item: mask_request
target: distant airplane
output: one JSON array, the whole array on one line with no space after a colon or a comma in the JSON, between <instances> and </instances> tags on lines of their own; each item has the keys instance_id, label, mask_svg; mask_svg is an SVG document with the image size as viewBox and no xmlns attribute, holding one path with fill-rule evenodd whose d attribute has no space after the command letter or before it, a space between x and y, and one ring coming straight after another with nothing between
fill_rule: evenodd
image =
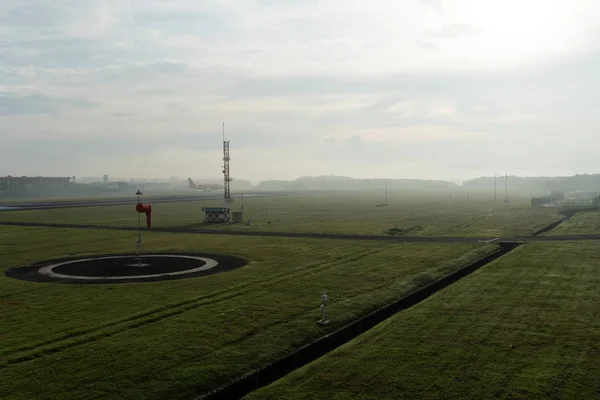
<instances>
[{"instance_id":1,"label":"distant airplane","mask_svg":"<svg viewBox=\"0 0 600 400\"><path fill-rule=\"evenodd\" d=\"M222 185L214 184L204 184L206 185L198 184L198 185L194 183L194 181L190 178L188 178L189 187L195 189L203 190L205 191L222 190L223 186Z\"/></svg>"}]
</instances>

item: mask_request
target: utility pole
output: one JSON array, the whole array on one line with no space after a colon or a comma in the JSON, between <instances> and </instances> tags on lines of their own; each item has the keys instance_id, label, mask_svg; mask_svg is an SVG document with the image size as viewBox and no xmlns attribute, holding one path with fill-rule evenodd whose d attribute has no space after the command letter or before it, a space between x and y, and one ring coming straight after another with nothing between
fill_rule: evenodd
<instances>
[{"instance_id":1,"label":"utility pole","mask_svg":"<svg viewBox=\"0 0 600 400\"><path fill-rule=\"evenodd\" d=\"M494 203L497 203L497 174L495 174L494 183L494 187L495 191L494 194Z\"/></svg>"},{"instance_id":2,"label":"utility pole","mask_svg":"<svg viewBox=\"0 0 600 400\"><path fill-rule=\"evenodd\" d=\"M388 205L388 197L387 182L385 184L385 204Z\"/></svg>"},{"instance_id":3,"label":"utility pole","mask_svg":"<svg viewBox=\"0 0 600 400\"><path fill-rule=\"evenodd\" d=\"M504 202L505 204L509 204L509 201L507 187L507 174L505 174L505 197Z\"/></svg>"}]
</instances>

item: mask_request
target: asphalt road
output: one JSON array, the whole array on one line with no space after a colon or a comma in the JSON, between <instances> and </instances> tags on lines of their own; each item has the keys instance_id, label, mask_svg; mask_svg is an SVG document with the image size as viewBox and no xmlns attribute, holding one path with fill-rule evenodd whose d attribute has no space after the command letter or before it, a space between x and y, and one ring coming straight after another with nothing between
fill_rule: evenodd
<instances>
[{"instance_id":1,"label":"asphalt road","mask_svg":"<svg viewBox=\"0 0 600 400\"><path fill-rule=\"evenodd\" d=\"M420 243L484 243L515 242L519 243L587 240L600 240L600 234L583 235L537 236L495 237L452 237L448 236L438 237L403 236L364 235L342 234L328 234L281 232L260 232L233 230L195 229L181 228L152 228L151 231L158 232L175 233L221 235L238 236L300 238L345 240L378 241ZM95 225L48 223L26 222L0 222L0 226L16 226L62 228L110 230L137 231L137 227L109 226Z\"/></svg>"}]
</instances>

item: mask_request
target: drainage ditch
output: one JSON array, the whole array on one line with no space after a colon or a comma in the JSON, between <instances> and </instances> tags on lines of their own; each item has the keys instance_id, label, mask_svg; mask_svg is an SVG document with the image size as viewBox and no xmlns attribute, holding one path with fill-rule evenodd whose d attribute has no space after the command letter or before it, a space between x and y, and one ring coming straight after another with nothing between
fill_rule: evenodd
<instances>
[{"instance_id":1,"label":"drainage ditch","mask_svg":"<svg viewBox=\"0 0 600 400\"><path fill-rule=\"evenodd\" d=\"M561 224L569 219L568 217L563 217L563 218L533 233L531 236L537 236L550 231L554 229Z\"/></svg>"}]
</instances>

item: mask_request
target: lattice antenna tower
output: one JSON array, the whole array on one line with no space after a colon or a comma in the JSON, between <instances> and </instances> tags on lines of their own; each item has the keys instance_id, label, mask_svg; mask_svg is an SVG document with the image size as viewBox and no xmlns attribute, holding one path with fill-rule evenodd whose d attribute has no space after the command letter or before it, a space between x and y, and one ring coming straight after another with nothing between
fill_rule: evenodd
<instances>
[{"instance_id":1,"label":"lattice antenna tower","mask_svg":"<svg viewBox=\"0 0 600 400\"><path fill-rule=\"evenodd\" d=\"M232 180L230 176L230 165L229 167L230 159L230 148L229 141L225 141L224 126L224 121L223 123L223 159L224 163L223 167L224 181L224 199L226 207L230 207L231 202L230 183Z\"/></svg>"}]
</instances>

